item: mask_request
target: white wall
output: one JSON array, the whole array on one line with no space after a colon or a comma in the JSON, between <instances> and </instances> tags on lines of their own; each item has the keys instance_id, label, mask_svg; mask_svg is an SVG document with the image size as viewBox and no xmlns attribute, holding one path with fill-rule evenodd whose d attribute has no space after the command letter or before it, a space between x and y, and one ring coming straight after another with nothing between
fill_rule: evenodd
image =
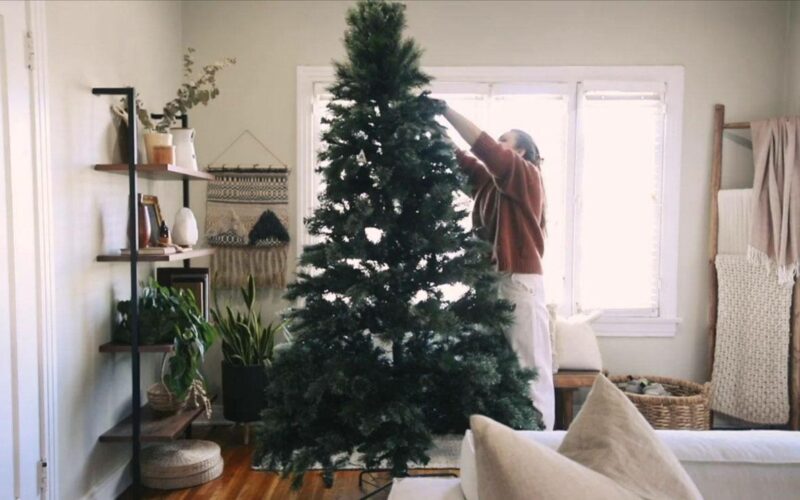
<instances>
[{"instance_id":1,"label":"white wall","mask_svg":"<svg viewBox=\"0 0 800 500\"><path fill-rule=\"evenodd\" d=\"M181 80L181 8L178 2L86 2L47 2L46 11L48 29L49 77L55 234L57 374L57 429L59 456L50 459L58 467L57 499L114 498L127 484L121 475L131 455L130 444L99 444L98 437L130 412L130 355L98 353L98 346L110 339L115 301L130 297L128 264L96 263L95 255L126 246L128 178L95 172L92 164L110 162L115 133L111 127L110 98L92 96L90 87L135 85L147 103L162 103L172 96ZM180 184L156 187L143 182L141 192L160 195L166 213L173 214L179 204ZM160 360L152 354L142 354L142 390L155 379ZM139 269L143 276L153 267L143 264Z\"/></svg>"},{"instance_id":2,"label":"white wall","mask_svg":"<svg viewBox=\"0 0 800 500\"><path fill-rule=\"evenodd\" d=\"M788 48L786 56L786 66L787 64L786 79L785 99L787 106L787 113L796 114L800 113L800 3L796 2L789 2L789 15L787 16L788 30L787 36Z\"/></svg>"},{"instance_id":3,"label":"white wall","mask_svg":"<svg viewBox=\"0 0 800 500\"><path fill-rule=\"evenodd\" d=\"M601 347L608 368L614 373L645 373L704 379L707 368L706 324L708 285L707 244L712 113L714 103L726 104L729 118L735 121L780 114L784 103L788 2L426 2L408 1L408 32L425 50L423 65L683 65L686 69L681 200L679 276L679 314L684 320L676 337L663 339L602 338ZM324 65L343 56L341 40L345 26L344 15L351 2L184 2L183 7L183 42L211 60L224 56L237 56L239 64L219 78L223 94L212 105L214 109L193 113L192 122L198 131L198 149L201 162L215 156L243 129L249 128L291 165L295 165L295 68L299 65ZM748 137L725 141L725 186L745 186L753 179ZM267 316L283 306L275 292L264 304ZM204 197L204 185L195 185L193 195L197 199ZM198 207L197 215L202 224L204 208ZM217 371L215 360L208 367Z\"/></svg>"}]
</instances>

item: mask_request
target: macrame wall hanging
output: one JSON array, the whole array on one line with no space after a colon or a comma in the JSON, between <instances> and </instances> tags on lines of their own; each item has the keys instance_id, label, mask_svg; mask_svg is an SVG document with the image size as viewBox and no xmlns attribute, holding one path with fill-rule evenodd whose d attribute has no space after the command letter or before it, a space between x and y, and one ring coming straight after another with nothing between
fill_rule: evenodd
<instances>
[{"instance_id":1,"label":"macrame wall hanging","mask_svg":"<svg viewBox=\"0 0 800 500\"><path fill-rule=\"evenodd\" d=\"M222 289L234 289L245 285L248 275L252 274L258 287L284 287L286 283L287 254L290 238L288 232L288 166L249 130L245 130L208 165L208 171L214 174L216 179L208 183L205 233L210 246L216 249L211 262L212 285ZM279 164L266 163L236 164L215 163L238 142L245 137L250 137Z\"/></svg>"}]
</instances>

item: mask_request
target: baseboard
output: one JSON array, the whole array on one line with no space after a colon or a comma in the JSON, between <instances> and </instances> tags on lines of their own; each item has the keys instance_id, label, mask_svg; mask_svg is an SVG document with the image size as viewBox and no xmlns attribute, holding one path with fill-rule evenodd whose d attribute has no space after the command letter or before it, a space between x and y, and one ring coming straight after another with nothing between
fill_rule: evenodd
<instances>
[{"instance_id":1,"label":"baseboard","mask_svg":"<svg viewBox=\"0 0 800 500\"><path fill-rule=\"evenodd\" d=\"M130 462L126 462L123 466L112 472L102 483L94 485L85 497L86 499L97 500L105 500L117 498L125 492L132 483L130 467Z\"/></svg>"}]
</instances>

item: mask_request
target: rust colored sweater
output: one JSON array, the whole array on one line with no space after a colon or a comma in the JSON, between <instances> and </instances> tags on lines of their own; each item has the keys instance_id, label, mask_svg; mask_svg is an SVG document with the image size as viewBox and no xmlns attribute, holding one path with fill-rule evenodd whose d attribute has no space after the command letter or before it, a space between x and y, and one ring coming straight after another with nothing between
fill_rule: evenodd
<instances>
[{"instance_id":1,"label":"rust colored sweater","mask_svg":"<svg viewBox=\"0 0 800 500\"><path fill-rule=\"evenodd\" d=\"M545 202L544 190L539 168L513 151L503 149L497 142L484 132L479 137L472 148L475 158L462 151L456 153L457 161L464 172L468 175L475 204L473 211L473 224L483 239L493 242L493 260L500 272L542 274L542 258L544 251L544 230L541 225Z\"/></svg>"}]
</instances>

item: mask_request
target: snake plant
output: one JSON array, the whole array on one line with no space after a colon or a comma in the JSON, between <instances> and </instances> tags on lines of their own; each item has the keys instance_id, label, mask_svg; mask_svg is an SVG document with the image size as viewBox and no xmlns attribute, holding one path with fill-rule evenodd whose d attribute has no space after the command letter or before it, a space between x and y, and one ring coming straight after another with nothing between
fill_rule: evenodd
<instances>
[{"instance_id":1,"label":"snake plant","mask_svg":"<svg viewBox=\"0 0 800 500\"><path fill-rule=\"evenodd\" d=\"M269 365L273 358L278 333L285 333L286 322L282 322L263 324L260 313L256 309L256 290L255 281L252 275L248 278L247 286L241 289L241 294L247 311L234 311L230 306L226 306L223 312L216 303L210 312L214 325L222 341L222 350L225 362L236 366Z\"/></svg>"}]
</instances>

